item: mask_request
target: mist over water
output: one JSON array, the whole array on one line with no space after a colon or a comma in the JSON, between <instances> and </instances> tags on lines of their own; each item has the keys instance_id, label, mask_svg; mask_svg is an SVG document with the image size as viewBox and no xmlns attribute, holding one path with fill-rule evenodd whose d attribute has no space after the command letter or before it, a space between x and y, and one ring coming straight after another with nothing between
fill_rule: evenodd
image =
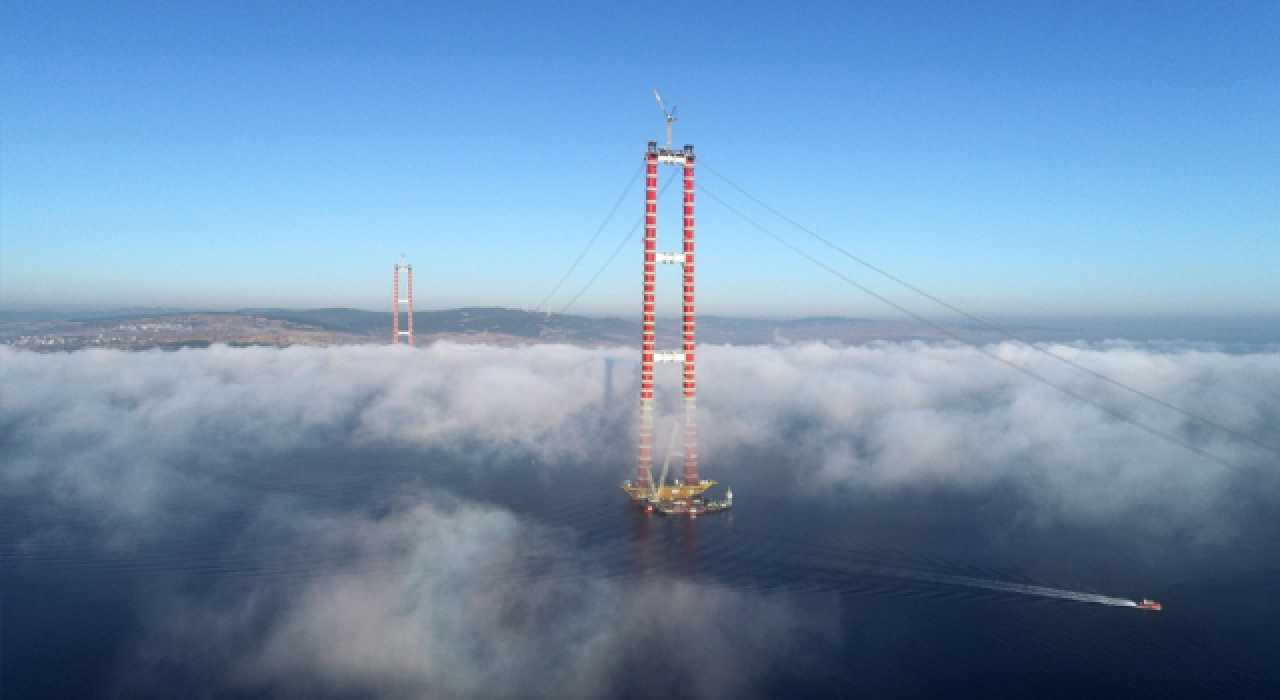
<instances>
[{"instance_id":1,"label":"mist over water","mask_svg":"<svg viewBox=\"0 0 1280 700\"><path fill-rule=\"evenodd\" d=\"M0 507L3 513L3 679L12 697L770 697L874 695L1261 697L1280 690L1280 667L1271 639L1280 616L1272 595L1280 585L1280 466L1274 456L1103 388L1014 346L992 346L1003 355L1239 465L1227 470L1077 403L963 347L917 344L699 349L702 474L734 489L734 510L691 521L647 516L629 507L618 485L633 469L636 366L631 352L564 347L480 348L443 344L425 348L225 348L167 353L0 354ZM1280 355L1112 344L1056 348L1077 361L1267 442L1280 435ZM659 436L679 412L676 372L659 372ZM1149 614L1120 604L1146 596L1167 609Z\"/></svg>"}]
</instances>

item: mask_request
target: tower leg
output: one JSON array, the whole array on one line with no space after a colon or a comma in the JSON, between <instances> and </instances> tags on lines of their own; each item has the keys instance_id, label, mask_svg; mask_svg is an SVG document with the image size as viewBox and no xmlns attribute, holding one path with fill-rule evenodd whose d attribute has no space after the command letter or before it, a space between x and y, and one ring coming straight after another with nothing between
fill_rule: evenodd
<instances>
[{"instance_id":1,"label":"tower leg","mask_svg":"<svg viewBox=\"0 0 1280 700\"><path fill-rule=\"evenodd\" d=\"M646 156L646 193L645 216L642 360L641 370L640 424L638 450L637 484L643 488L652 486L653 383L655 340L655 295L657 174L658 163L655 145L651 143Z\"/></svg>"},{"instance_id":2,"label":"tower leg","mask_svg":"<svg viewBox=\"0 0 1280 700\"><path fill-rule=\"evenodd\" d=\"M398 265L394 267L393 276L393 340L392 344L399 344L399 314L400 306L399 302L400 296L399 275L400 269Z\"/></svg>"},{"instance_id":3,"label":"tower leg","mask_svg":"<svg viewBox=\"0 0 1280 700\"><path fill-rule=\"evenodd\" d=\"M695 227L694 204L695 176L694 157L690 149L686 149L686 160L684 165L683 238L684 254L683 277L683 304L682 327L684 361L683 370L683 388L685 412L684 478L685 485L699 484L696 419L695 322L695 260Z\"/></svg>"}]
</instances>

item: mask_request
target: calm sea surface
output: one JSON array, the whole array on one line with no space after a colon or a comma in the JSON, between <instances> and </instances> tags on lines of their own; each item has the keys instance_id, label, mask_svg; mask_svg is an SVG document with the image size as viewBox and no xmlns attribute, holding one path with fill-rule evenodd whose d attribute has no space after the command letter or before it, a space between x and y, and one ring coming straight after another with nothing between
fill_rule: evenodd
<instances>
[{"instance_id":1,"label":"calm sea surface","mask_svg":"<svg viewBox=\"0 0 1280 700\"><path fill-rule=\"evenodd\" d=\"M644 515L630 506L617 486L626 465L539 465L527 456L484 467L459 467L457 455L353 453L296 455L236 471L261 478L220 481L211 487L223 495L155 533L80 522L69 512L57 536L48 536L49 518L3 499L2 681L4 698L87 698L123 695L118 681L132 645L143 633L142 609L156 591L180 589L193 596L244 580L304 579L334 565L344 554L294 546L248 529L262 506L280 498L312 513L360 512L374 518L396 500L427 493L500 507L554 534L574 561L574 568L523 569L510 585L531 577L703 583L786 604L806 620L774 656L765 654L755 691L770 697L1079 697L1250 698L1280 697L1280 500L1270 490L1241 488L1232 521L1220 532L1173 522L1044 523L1010 486L961 491L825 492L788 479L785 455L742 454L732 463L704 465L704 477L719 479L713 498L733 487L734 510L693 520ZM616 695L632 697L681 697L685 687L655 680L661 669L617 668ZM1165 603L1162 612L1141 611L1119 603L1147 596ZM121 547L108 536L145 538L145 545ZM176 668L172 688L196 687ZM242 697L271 697L273 692L259 689Z\"/></svg>"}]
</instances>

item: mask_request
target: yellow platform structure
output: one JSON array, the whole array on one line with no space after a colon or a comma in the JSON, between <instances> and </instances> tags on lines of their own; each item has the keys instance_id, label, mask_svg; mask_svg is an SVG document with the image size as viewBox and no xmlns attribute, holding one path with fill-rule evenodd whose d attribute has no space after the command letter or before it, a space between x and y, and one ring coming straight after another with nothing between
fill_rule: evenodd
<instances>
[{"instance_id":1,"label":"yellow platform structure","mask_svg":"<svg viewBox=\"0 0 1280 700\"><path fill-rule=\"evenodd\" d=\"M713 480L701 480L699 484L693 485L677 484L660 486L660 488L644 487L639 486L630 481L623 482L621 486L629 495L633 502L671 501L680 500L686 501L695 498L700 498L705 491L718 483Z\"/></svg>"}]
</instances>

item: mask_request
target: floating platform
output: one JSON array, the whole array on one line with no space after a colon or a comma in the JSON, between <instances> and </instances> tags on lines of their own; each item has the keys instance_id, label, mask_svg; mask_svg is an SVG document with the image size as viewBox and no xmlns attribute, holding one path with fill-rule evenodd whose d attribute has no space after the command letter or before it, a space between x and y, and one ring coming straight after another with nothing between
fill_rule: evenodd
<instances>
[{"instance_id":1,"label":"floating platform","mask_svg":"<svg viewBox=\"0 0 1280 700\"><path fill-rule=\"evenodd\" d=\"M718 482L711 480L703 480L694 485L680 484L655 488L638 486L629 481L623 482L622 487L629 495L634 503L643 505L646 513L657 513L665 515L686 515L691 517L728 510L732 505L732 492L728 492L726 500L719 501L702 499L703 493Z\"/></svg>"},{"instance_id":2,"label":"floating platform","mask_svg":"<svg viewBox=\"0 0 1280 700\"><path fill-rule=\"evenodd\" d=\"M640 486L629 480L623 482L621 486L623 490L627 492L633 502L648 503L654 500L660 501L674 501L679 500L688 501L701 498L702 494L712 486L718 483L713 480L701 480L698 484L690 485L682 484L664 485L656 489L649 486Z\"/></svg>"}]
</instances>

